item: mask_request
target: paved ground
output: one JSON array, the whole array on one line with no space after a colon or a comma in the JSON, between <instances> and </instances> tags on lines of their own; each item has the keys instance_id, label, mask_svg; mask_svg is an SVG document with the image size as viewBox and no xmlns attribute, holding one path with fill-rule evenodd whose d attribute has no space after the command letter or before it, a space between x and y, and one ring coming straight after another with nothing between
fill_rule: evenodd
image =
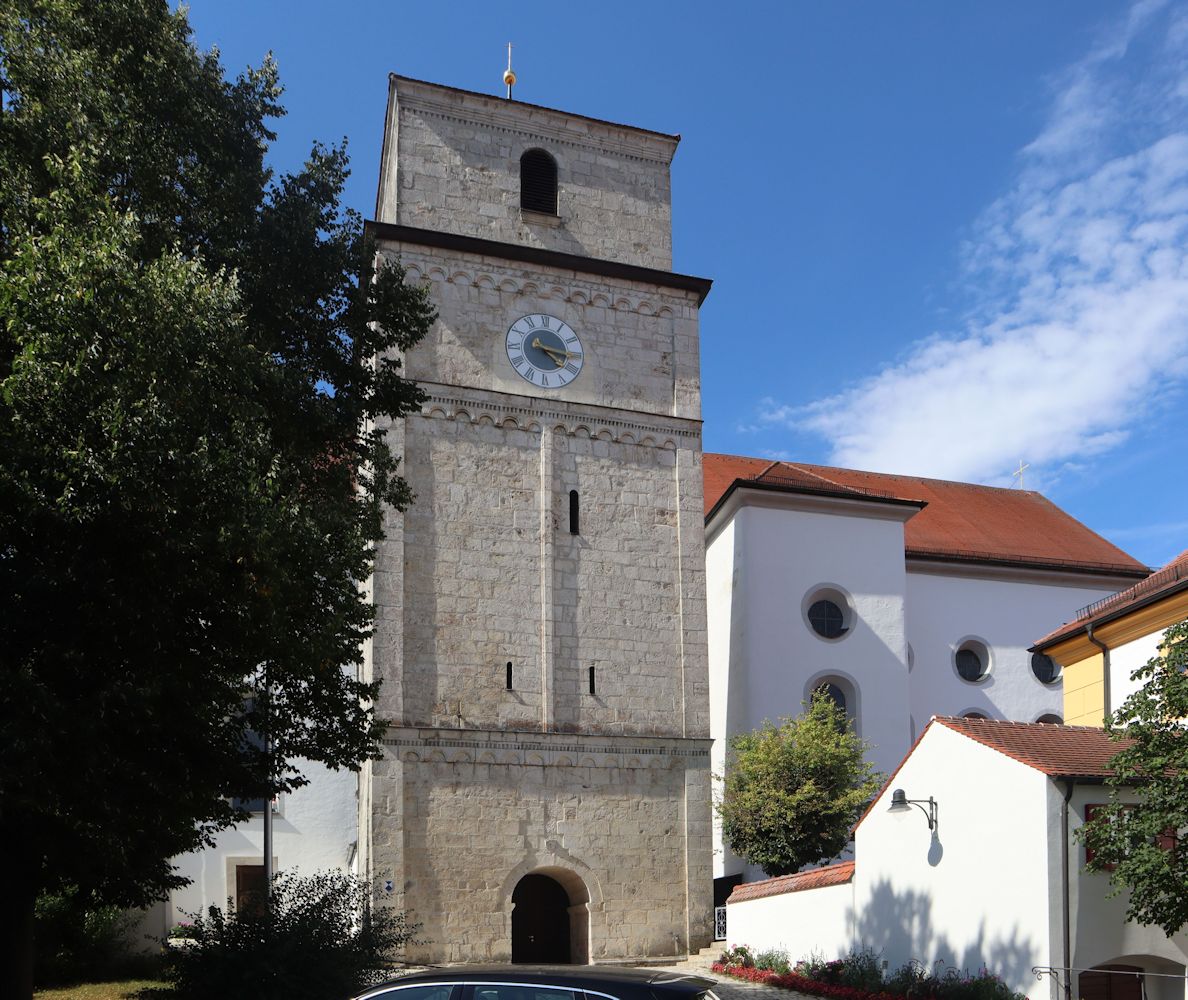
<instances>
[{"instance_id":1,"label":"paved ground","mask_svg":"<svg viewBox=\"0 0 1188 1000\"><path fill-rule=\"evenodd\" d=\"M721 976L690 963L668 967L673 971L701 975L715 981L714 993L722 1000L821 1000L802 993L756 983L752 983L729 977Z\"/></svg>"}]
</instances>

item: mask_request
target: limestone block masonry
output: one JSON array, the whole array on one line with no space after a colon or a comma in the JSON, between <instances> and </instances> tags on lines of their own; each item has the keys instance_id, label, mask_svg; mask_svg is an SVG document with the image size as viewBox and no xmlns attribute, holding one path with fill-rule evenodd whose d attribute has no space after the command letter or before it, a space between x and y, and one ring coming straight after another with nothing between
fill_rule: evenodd
<instances>
[{"instance_id":1,"label":"limestone block masonry","mask_svg":"<svg viewBox=\"0 0 1188 1000\"><path fill-rule=\"evenodd\" d=\"M712 927L712 849L697 311L710 283L672 272L669 166L678 138L393 76L374 234L382 261L399 259L410 281L427 285L440 316L430 336L401 360L427 395L422 410L388 429L417 501L405 514L389 516L370 586L377 613L376 634L364 655L364 674L383 681L377 711L389 723L383 758L366 767L360 786L360 860L384 903L406 909L423 926L409 959L431 962L538 960L581 962L681 955L709 943ZM504 348L507 328L523 316L549 316L568 324L581 339L582 371L565 389L540 389L518 376ZM519 209L520 155L541 148L557 162L558 216L544 220ZM554 894L527 891L551 882Z\"/></svg>"}]
</instances>

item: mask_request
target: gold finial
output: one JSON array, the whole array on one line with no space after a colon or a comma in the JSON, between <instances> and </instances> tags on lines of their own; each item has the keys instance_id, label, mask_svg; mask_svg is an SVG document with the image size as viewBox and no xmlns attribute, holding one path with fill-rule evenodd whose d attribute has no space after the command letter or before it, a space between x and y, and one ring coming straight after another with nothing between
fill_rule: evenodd
<instances>
[{"instance_id":1,"label":"gold finial","mask_svg":"<svg viewBox=\"0 0 1188 1000\"><path fill-rule=\"evenodd\" d=\"M512 99L512 89L516 81L516 76L512 69L512 43L508 42L508 61L507 68L503 75L503 81L507 87L507 99Z\"/></svg>"}]
</instances>

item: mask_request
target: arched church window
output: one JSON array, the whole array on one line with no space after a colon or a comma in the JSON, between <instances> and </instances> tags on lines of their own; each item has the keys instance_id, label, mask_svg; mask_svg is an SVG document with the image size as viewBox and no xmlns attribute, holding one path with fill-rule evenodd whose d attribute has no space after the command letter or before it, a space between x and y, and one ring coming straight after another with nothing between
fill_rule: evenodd
<instances>
[{"instance_id":1,"label":"arched church window","mask_svg":"<svg viewBox=\"0 0 1188 1000\"><path fill-rule=\"evenodd\" d=\"M840 712L846 713L847 709L847 702L845 692L838 684L827 682L820 685L817 689L814 696L826 698L833 702Z\"/></svg>"},{"instance_id":2,"label":"arched church window","mask_svg":"<svg viewBox=\"0 0 1188 1000\"><path fill-rule=\"evenodd\" d=\"M1043 684L1052 684L1060 679L1060 667L1053 658L1041 653L1033 653L1031 657L1031 668L1035 677Z\"/></svg>"},{"instance_id":3,"label":"arched church window","mask_svg":"<svg viewBox=\"0 0 1188 1000\"><path fill-rule=\"evenodd\" d=\"M983 713L975 710L964 712L961 718L972 720L987 720L988 717Z\"/></svg>"},{"instance_id":4,"label":"arched church window","mask_svg":"<svg viewBox=\"0 0 1188 1000\"><path fill-rule=\"evenodd\" d=\"M857 733L859 722L859 693L855 684L848 678L836 675L826 675L810 680L805 689L804 701L810 704L820 698L828 699L839 709L842 716L854 725Z\"/></svg>"},{"instance_id":5,"label":"arched church window","mask_svg":"<svg viewBox=\"0 0 1188 1000\"><path fill-rule=\"evenodd\" d=\"M540 149L531 149L522 154L520 161L521 209L555 215L557 214L557 163L551 155Z\"/></svg>"},{"instance_id":6,"label":"arched church window","mask_svg":"<svg viewBox=\"0 0 1188 1000\"><path fill-rule=\"evenodd\" d=\"M1036 721L1037 723L1059 725L1063 725L1063 720L1061 716L1052 713L1048 713L1040 716Z\"/></svg>"}]
</instances>

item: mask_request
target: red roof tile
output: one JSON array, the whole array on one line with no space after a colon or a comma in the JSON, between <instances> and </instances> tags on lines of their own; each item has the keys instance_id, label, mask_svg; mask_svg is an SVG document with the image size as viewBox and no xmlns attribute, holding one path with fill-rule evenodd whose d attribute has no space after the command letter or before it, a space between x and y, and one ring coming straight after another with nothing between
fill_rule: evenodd
<instances>
[{"instance_id":1,"label":"red roof tile","mask_svg":"<svg viewBox=\"0 0 1188 1000\"><path fill-rule=\"evenodd\" d=\"M948 481L708 453L703 460L706 517L738 480L793 492L826 492L858 498L920 504L923 508L905 523L905 554L913 558L983 562L1001 562L1134 576L1146 574L1149 569L1035 492Z\"/></svg>"},{"instance_id":2,"label":"red roof tile","mask_svg":"<svg viewBox=\"0 0 1188 1000\"><path fill-rule=\"evenodd\" d=\"M788 893L848 883L852 880L855 866L854 861L846 861L832 865L749 883L745 883L735 886L727 902L735 903Z\"/></svg>"},{"instance_id":3,"label":"red roof tile","mask_svg":"<svg viewBox=\"0 0 1188 1000\"><path fill-rule=\"evenodd\" d=\"M1110 739L1104 728L961 718L937 717L933 721L1052 777L1104 777L1113 773L1110 764L1111 758L1130 743Z\"/></svg>"},{"instance_id":4,"label":"red roof tile","mask_svg":"<svg viewBox=\"0 0 1188 1000\"><path fill-rule=\"evenodd\" d=\"M1080 632L1090 623L1097 623L1120 616L1133 607L1149 603L1173 592L1188 588L1188 549L1161 569L1128 589L1094 603L1081 610L1076 619L1059 627L1037 642L1034 648L1041 648Z\"/></svg>"}]
</instances>

